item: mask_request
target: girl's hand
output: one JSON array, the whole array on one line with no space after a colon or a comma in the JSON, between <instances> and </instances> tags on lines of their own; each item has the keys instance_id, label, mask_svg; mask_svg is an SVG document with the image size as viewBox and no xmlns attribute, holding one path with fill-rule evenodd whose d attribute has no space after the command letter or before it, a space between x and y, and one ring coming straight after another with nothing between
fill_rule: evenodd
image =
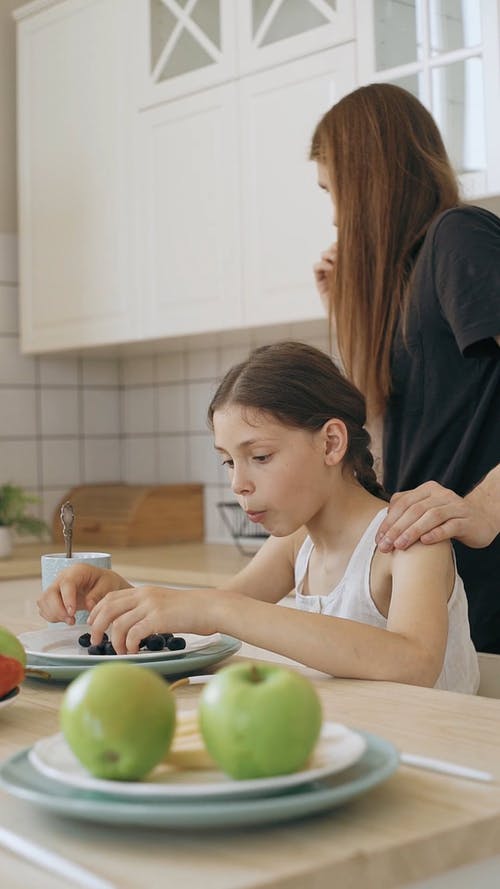
<instances>
[{"instance_id":1,"label":"girl's hand","mask_svg":"<svg viewBox=\"0 0 500 889\"><path fill-rule=\"evenodd\" d=\"M330 299L331 287L334 266L337 258L337 243L333 243L328 249L321 254L321 259L313 267L316 286L325 310L328 312Z\"/></svg>"},{"instance_id":2,"label":"girl's hand","mask_svg":"<svg viewBox=\"0 0 500 889\"><path fill-rule=\"evenodd\" d=\"M147 586L145 587L121 589L111 593L97 603L89 615L88 622L92 627L91 640L93 645L101 642L103 634L107 630L117 654L137 653L142 639L154 633L165 632L209 635L219 630L215 620L215 605L220 598L220 593L213 590L178 590Z\"/></svg>"},{"instance_id":3,"label":"girl's hand","mask_svg":"<svg viewBox=\"0 0 500 889\"><path fill-rule=\"evenodd\" d=\"M479 498L473 496L474 492L463 498L433 481L429 481L412 490L394 494L391 499L387 516L379 528L376 539L379 549L383 552L389 552L394 549L405 550L418 540L425 544L431 544L448 539L453 538L470 547L477 548L488 546L496 536L497 531L491 518L481 507Z\"/></svg>"},{"instance_id":4,"label":"girl's hand","mask_svg":"<svg viewBox=\"0 0 500 889\"><path fill-rule=\"evenodd\" d=\"M121 589L129 585L122 577L111 570L99 568L85 563L78 563L73 566L59 572L53 583L47 587L37 601L40 615L50 622L63 621L70 625L75 623L74 613L80 609L91 610L97 602L112 590Z\"/></svg>"}]
</instances>

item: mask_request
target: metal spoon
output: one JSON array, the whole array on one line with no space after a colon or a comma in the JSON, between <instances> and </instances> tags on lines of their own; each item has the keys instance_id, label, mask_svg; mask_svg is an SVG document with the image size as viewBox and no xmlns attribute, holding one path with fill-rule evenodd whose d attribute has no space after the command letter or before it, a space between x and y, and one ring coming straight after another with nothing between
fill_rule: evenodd
<instances>
[{"instance_id":1,"label":"metal spoon","mask_svg":"<svg viewBox=\"0 0 500 889\"><path fill-rule=\"evenodd\" d=\"M66 551L65 552L66 558L72 558L72 538L74 518L75 518L74 511L72 505L68 500L61 505L60 516L62 525Z\"/></svg>"}]
</instances>

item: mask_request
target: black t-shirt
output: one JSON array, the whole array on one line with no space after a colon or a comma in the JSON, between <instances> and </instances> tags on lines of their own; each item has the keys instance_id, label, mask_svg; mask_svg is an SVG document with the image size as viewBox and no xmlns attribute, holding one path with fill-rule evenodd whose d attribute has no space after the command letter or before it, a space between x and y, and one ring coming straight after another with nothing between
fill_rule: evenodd
<instances>
[{"instance_id":1,"label":"black t-shirt","mask_svg":"<svg viewBox=\"0 0 500 889\"><path fill-rule=\"evenodd\" d=\"M500 219L486 210L474 207L461 207L446 211L434 221L425 238L414 269L405 335L400 324L394 340L391 363L392 389L384 422L384 484L388 493L411 489L429 480L434 480L463 496L476 486L491 469L500 462L500 349L492 338L500 334ZM467 593L472 637L477 650L500 653L500 534L488 548L471 549L453 540L459 570Z\"/></svg>"}]
</instances>

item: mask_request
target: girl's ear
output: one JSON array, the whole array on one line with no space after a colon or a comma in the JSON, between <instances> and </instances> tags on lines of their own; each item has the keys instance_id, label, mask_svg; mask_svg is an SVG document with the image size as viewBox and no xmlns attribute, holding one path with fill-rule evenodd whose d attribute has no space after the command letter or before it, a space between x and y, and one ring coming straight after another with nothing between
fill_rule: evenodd
<instances>
[{"instance_id":1,"label":"girl's ear","mask_svg":"<svg viewBox=\"0 0 500 889\"><path fill-rule=\"evenodd\" d=\"M330 419L324 425L322 430L323 434L325 463L328 465L338 465L344 457L348 446L348 435L346 425L342 420L336 419Z\"/></svg>"}]
</instances>

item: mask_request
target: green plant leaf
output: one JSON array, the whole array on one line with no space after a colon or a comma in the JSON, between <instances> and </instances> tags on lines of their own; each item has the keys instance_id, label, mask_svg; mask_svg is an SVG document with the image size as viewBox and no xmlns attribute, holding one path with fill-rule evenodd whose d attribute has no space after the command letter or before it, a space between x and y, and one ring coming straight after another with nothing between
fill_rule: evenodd
<instances>
[{"instance_id":1,"label":"green plant leaf","mask_svg":"<svg viewBox=\"0 0 500 889\"><path fill-rule=\"evenodd\" d=\"M0 486L0 526L10 527L21 534L40 535L49 530L45 522L32 515L28 511L29 506L38 502L38 498L25 492L21 487L7 483Z\"/></svg>"}]
</instances>

